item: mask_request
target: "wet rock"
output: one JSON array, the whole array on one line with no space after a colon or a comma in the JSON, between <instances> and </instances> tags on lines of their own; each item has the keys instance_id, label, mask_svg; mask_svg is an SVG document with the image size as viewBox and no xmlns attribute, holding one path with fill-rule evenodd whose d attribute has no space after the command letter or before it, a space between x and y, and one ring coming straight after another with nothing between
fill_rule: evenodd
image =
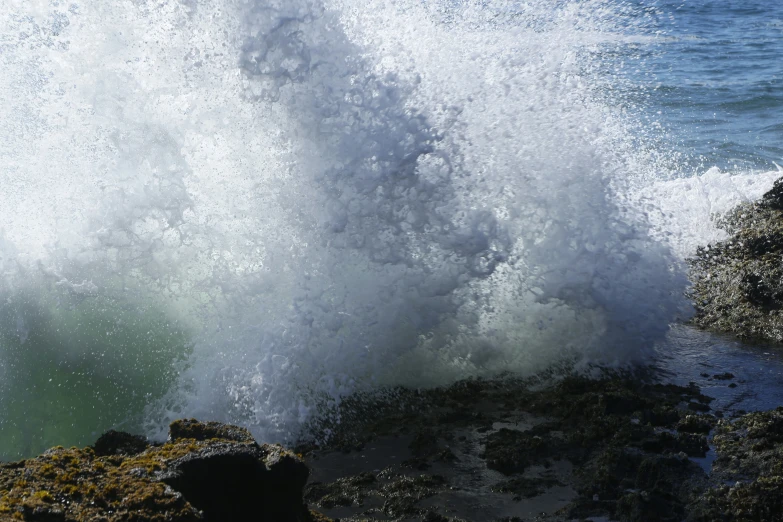
<instances>
[{"instance_id":1,"label":"wet rock","mask_svg":"<svg viewBox=\"0 0 783 522\"><path fill-rule=\"evenodd\" d=\"M759 207L775 210L783 210L783 177L774 182L772 189L763 195L759 203Z\"/></svg>"},{"instance_id":2,"label":"wet rock","mask_svg":"<svg viewBox=\"0 0 783 522\"><path fill-rule=\"evenodd\" d=\"M375 474L377 482L362 486L355 494L345 482L308 485L308 500L325 509L335 509L334 514L352 521L400 519L405 520L462 516L452 508L469 501L496 503L505 495L503 502L525 503L528 497L539 499L553 485L562 484L577 498L565 500L546 516L538 515L540 520L559 521L603 516L613 520L665 520L685 516L694 491L703 492L707 486L704 470L687 456L703 456L708 448L706 436L712 416L694 414L688 404L707 410L712 399L702 394L698 387L655 383L643 375L609 375L601 380L570 376L549 381L513 379L471 380L451 387L412 392L400 389L387 393L388 401L369 399L374 411L346 400L341 423L326 426L337 440L361 438L366 434L394 438L406 432L413 442L406 448L418 455ZM467 520L494 520L502 517L478 510ZM446 482L423 474L419 470L436 470L447 478ZM446 449L457 459L441 458ZM490 469L508 475L503 481ZM491 491L493 500L483 499Z\"/></svg>"},{"instance_id":3,"label":"wet rock","mask_svg":"<svg viewBox=\"0 0 783 522\"><path fill-rule=\"evenodd\" d=\"M767 193L756 203L740 205L721 219L718 223L731 234L730 239L698 249L696 256L690 260L691 276L694 284L690 293L696 309L692 323L702 328L731 333L746 339L765 339L783 343L783 264L779 262L783 250L783 207L780 202L783 191L783 181L778 180L771 191Z\"/></svg>"},{"instance_id":4,"label":"wet rock","mask_svg":"<svg viewBox=\"0 0 783 522\"><path fill-rule=\"evenodd\" d=\"M265 520L269 519L296 522L320 519L318 515L308 511L302 499L302 493L309 472L301 459L277 445L260 445L241 435L243 429L212 423L199 423L191 420L177 425L167 444L149 445L137 436L113 432L100 437L94 448L53 448L38 457L19 462L0 465L0 518L9 517L21 520L50 520L98 522L133 521Z\"/></svg>"},{"instance_id":5,"label":"wet rock","mask_svg":"<svg viewBox=\"0 0 783 522\"><path fill-rule=\"evenodd\" d=\"M104 434L101 435L92 447L96 456L123 455L135 455L143 451L149 447L149 443L145 437L124 432L119 432L114 430L110 430Z\"/></svg>"},{"instance_id":6,"label":"wet rock","mask_svg":"<svg viewBox=\"0 0 783 522\"><path fill-rule=\"evenodd\" d=\"M428 511L422 519L422 522L449 522L449 519L446 517L433 511Z\"/></svg>"},{"instance_id":7,"label":"wet rock","mask_svg":"<svg viewBox=\"0 0 783 522\"><path fill-rule=\"evenodd\" d=\"M703 496L699 505L693 508L691 513L687 520L693 522L731 521L744 522L775 522L783 520L783 477L776 476L758 478L749 483L738 482L733 486L721 486L708 492Z\"/></svg>"},{"instance_id":8,"label":"wet rock","mask_svg":"<svg viewBox=\"0 0 783 522\"><path fill-rule=\"evenodd\" d=\"M706 412L710 410L709 406L700 402L691 402L687 404L688 409L692 411L701 412Z\"/></svg>"},{"instance_id":9,"label":"wet rock","mask_svg":"<svg viewBox=\"0 0 783 522\"><path fill-rule=\"evenodd\" d=\"M175 442L184 439L193 439L199 441L217 439L230 441L255 443L255 441L250 432L246 428L215 422L200 422L194 419L183 419L175 421L170 425L168 438L169 442Z\"/></svg>"},{"instance_id":10,"label":"wet rock","mask_svg":"<svg viewBox=\"0 0 783 522\"><path fill-rule=\"evenodd\" d=\"M687 433L681 433L673 434L665 431L657 433L652 437L643 440L639 443L633 445L642 448L644 451L656 453L678 453L682 452L689 456L696 457L704 457L709 448L706 438L702 435Z\"/></svg>"},{"instance_id":11,"label":"wet rock","mask_svg":"<svg viewBox=\"0 0 783 522\"><path fill-rule=\"evenodd\" d=\"M501 482L491 487L492 491L500 493L509 493L513 494L515 500L521 500L537 496L543 493L548 489L561 484L557 479L539 477L535 478L517 477Z\"/></svg>"},{"instance_id":12,"label":"wet rock","mask_svg":"<svg viewBox=\"0 0 783 522\"><path fill-rule=\"evenodd\" d=\"M646 491L638 492L634 491L626 494L618 500L615 515L618 519L629 522L681 522L684 511L683 506L670 495L658 491L650 492Z\"/></svg>"},{"instance_id":13,"label":"wet rock","mask_svg":"<svg viewBox=\"0 0 783 522\"><path fill-rule=\"evenodd\" d=\"M179 492L196 508L202 511L209 520L288 520L292 521L305 520L307 512L302 501L302 493L310 471L299 458L279 446L271 445L258 446L254 443L238 444L232 442L215 443L195 449L182 456L166 463L166 470L157 475L157 479Z\"/></svg>"},{"instance_id":14,"label":"wet rock","mask_svg":"<svg viewBox=\"0 0 783 522\"><path fill-rule=\"evenodd\" d=\"M305 500L323 508L332 508L338 506L362 506L366 497L377 489L378 481L376 475L369 472L365 472L358 475L339 479L329 484L324 484L320 482L315 482L308 485L305 491Z\"/></svg>"},{"instance_id":15,"label":"wet rock","mask_svg":"<svg viewBox=\"0 0 783 522\"><path fill-rule=\"evenodd\" d=\"M329 483L313 482L306 487L305 499L325 510L341 507L363 508L366 504L381 506L377 508L364 510L362 520L367 520L364 517L377 515L383 519L426 515L434 518L438 513L427 515L427 511L418 504L422 501L446 489L447 483L443 476L423 474L412 476L396 473L390 469L377 474L366 472L354 476L344 477Z\"/></svg>"},{"instance_id":16,"label":"wet rock","mask_svg":"<svg viewBox=\"0 0 783 522\"><path fill-rule=\"evenodd\" d=\"M503 428L487 437L485 450L482 456L486 459L488 468L497 470L507 475L524 471L530 465L544 460L550 451L544 438L540 436L525 432Z\"/></svg>"},{"instance_id":17,"label":"wet rock","mask_svg":"<svg viewBox=\"0 0 783 522\"><path fill-rule=\"evenodd\" d=\"M409 449L417 456L424 454L431 454L437 450L438 444L438 438L436 434L428 430L423 430L417 432L409 445Z\"/></svg>"},{"instance_id":18,"label":"wet rock","mask_svg":"<svg viewBox=\"0 0 783 522\"><path fill-rule=\"evenodd\" d=\"M440 462L454 462L459 460L458 458L451 449L447 447L438 453L435 457L435 461Z\"/></svg>"},{"instance_id":19,"label":"wet rock","mask_svg":"<svg viewBox=\"0 0 783 522\"><path fill-rule=\"evenodd\" d=\"M398 517L421 514L423 510L416 505L421 500L435 495L445 487L446 482L443 477L436 475L421 475L417 477L401 477L382 487L381 491L385 500L382 509L385 514L394 517Z\"/></svg>"},{"instance_id":20,"label":"wet rock","mask_svg":"<svg viewBox=\"0 0 783 522\"><path fill-rule=\"evenodd\" d=\"M706 434L710 432L715 422L714 418L709 416L697 415L687 415L677 423L676 428L679 432L698 434Z\"/></svg>"},{"instance_id":21,"label":"wet rock","mask_svg":"<svg viewBox=\"0 0 783 522\"><path fill-rule=\"evenodd\" d=\"M688 520L702 522L715 520L758 521L783 520L783 407L772 411L749 413L733 421L722 420L716 427L713 441L718 455L714 463L711 477L714 487L695 497Z\"/></svg>"}]
</instances>

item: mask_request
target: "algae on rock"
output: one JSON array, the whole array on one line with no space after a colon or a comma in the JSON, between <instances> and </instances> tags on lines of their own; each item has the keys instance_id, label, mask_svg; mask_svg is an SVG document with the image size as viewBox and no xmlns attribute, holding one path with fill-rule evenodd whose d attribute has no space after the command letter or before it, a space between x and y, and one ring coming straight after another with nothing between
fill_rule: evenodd
<instances>
[{"instance_id":1,"label":"algae on rock","mask_svg":"<svg viewBox=\"0 0 783 522\"><path fill-rule=\"evenodd\" d=\"M205 520L268 520L302 522L318 519L319 515L309 512L303 500L303 490L309 474L308 469L299 457L277 445L258 445L244 428L188 420L173 422L168 443L153 446L140 437L118 432L110 432L101 437L93 448L54 448L37 457L19 462L0 464L0 520L95 521L154 521L187 522Z\"/></svg>"}]
</instances>

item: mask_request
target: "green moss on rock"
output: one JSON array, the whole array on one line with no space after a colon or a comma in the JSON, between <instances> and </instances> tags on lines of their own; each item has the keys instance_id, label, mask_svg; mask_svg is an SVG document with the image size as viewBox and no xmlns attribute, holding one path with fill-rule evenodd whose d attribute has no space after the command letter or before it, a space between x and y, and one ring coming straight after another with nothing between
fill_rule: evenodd
<instances>
[{"instance_id":1,"label":"green moss on rock","mask_svg":"<svg viewBox=\"0 0 783 522\"><path fill-rule=\"evenodd\" d=\"M155 521L180 522L206 520L235 520L253 518L297 522L319 519L307 510L301 497L308 474L306 466L296 455L276 445L257 445L246 430L236 427L188 420L174 423L175 436L168 443L158 446L146 444L141 448L141 438L115 433L96 446L100 451L89 448L54 448L37 457L19 462L0 464L0 519L83 521Z\"/></svg>"}]
</instances>

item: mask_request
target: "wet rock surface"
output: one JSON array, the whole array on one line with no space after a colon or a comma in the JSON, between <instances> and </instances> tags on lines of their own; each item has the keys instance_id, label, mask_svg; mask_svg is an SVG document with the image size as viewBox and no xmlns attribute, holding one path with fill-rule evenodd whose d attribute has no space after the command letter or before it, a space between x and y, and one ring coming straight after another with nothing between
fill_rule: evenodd
<instances>
[{"instance_id":1,"label":"wet rock surface","mask_svg":"<svg viewBox=\"0 0 783 522\"><path fill-rule=\"evenodd\" d=\"M744 339L762 339L783 343L783 264L781 258L783 249L783 179L778 179L772 189L757 202L740 205L719 220L719 224L732 236L725 241L699 248L695 257L690 260L692 285L691 295L697 312L692 321L696 326L715 331L730 333Z\"/></svg>"},{"instance_id":2,"label":"wet rock surface","mask_svg":"<svg viewBox=\"0 0 783 522\"><path fill-rule=\"evenodd\" d=\"M91 448L53 448L37 458L0 465L0 520L73 521L226 521L253 520L286 521L532 521L616 520L621 521L783 521L783 409L745 414L733 419L716 417L709 408L712 401L694 385L660 384L650 372L589 379L582 376L462 381L450 387L427 390L395 389L345 400L339 420L313 425L314 439L299 446L297 455L277 445L257 444L245 428L188 420L173 422L167 443L151 444L138 436L109 431Z\"/></svg>"},{"instance_id":3,"label":"wet rock surface","mask_svg":"<svg viewBox=\"0 0 783 522\"><path fill-rule=\"evenodd\" d=\"M313 471L305 498L327 515L347 521L374 520L498 520L583 520L593 517L626 521L684 521L696 507L696 500L712 488L712 480L698 461L709 453L708 437L720 420L709 413L711 400L696 387L661 384L639 375L589 379L575 376L550 381L509 379L463 381L449 388L422 391L390 390L386 396L363 397L347 401L339 424L321 426L331 434L328 443L304 445L300 448Z\"/></svg>"},{"instance_id":4,"label":"wet rock surface","mask_svg":"<svg viewBox=\"0 0 783 522\"><path fill-rule=\"evenodd\" d=\"M0 464L0 520L68 521L194 521L271 520L297 522L323 519L320 515L309 512L303 500L303 489L310 472L299 457L277 445L257 444L245 429L214 423L204 423L189 420L173 422L168 443L153 446L140 437L113 431L101 436L92 448L54 448L35 458L13 463Z\"/></svg>"},{"instance_id":5,"label":"wet rock surface","mask_svg":"<svg viewBox=\"0 0 783 522\"><path fill-rule=\"evenodd\" d=\"M712 478L717 487L708 490L705 495L694 504L689 520L702 522L709 521L754 521L783 520L783 407L772 411L749 413L733 421L723 420L718 422L713 440L718 454L712 469Z\"/></svg>"}]
</instances>

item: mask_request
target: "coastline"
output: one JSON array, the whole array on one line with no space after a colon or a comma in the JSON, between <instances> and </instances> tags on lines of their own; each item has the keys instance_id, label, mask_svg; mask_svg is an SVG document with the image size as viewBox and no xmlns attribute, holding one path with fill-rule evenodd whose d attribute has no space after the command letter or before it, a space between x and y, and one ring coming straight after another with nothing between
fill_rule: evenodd
<instances>
[{"instance_id":1,"label":"coastline","mask_svg":"<svg viewBox=\"0 0 783 522\"><path fill-rule=\"evenodd\" d=\"M783 406L747 413L706 395L696 382L674 384L671 372L648 366L622 372L598 367L576 374L560 368L526 379L507 375L489 379L471 379L432 389L387 388L344 398L338 414L311 424L308 438L291 451L276 445L258 444L246 428L191 419L172 422L166 443L155 443L136 435L110 431L86 449L56 447L35 458L0 465L0 519L40 521L123 521L268 520L302 522L321 520L457 522L580 521L783 521ZM758 202L741 206L723 218L733 238L700 250L692 261L696 315L693 324L707 330L776 342L783 292L769 281L779 279L777 255L783 248L778 226L783 218L783 182L779 181ZM716 373L700 372L701 383L711 382L727 389L753 385L726 368Z\"/></svg>"},{"instance_id":2,"label":"coastline","mask_svg":"<svg viewBox=\"0 0 783 522\"><path fill-rule=\"evenodd\" d=\"M580 376L470 380L431 390L396 389L345 401L340 422L319 427L332 433L326 444L304 443L290 451L274 445L257 444L246 429L190 420L174 422L167 443L158 445L131 435L110 432L89 449L54 448L33 459L0 465L0 519L16 520L240 520L234 516L216 516L203 500L211 496L243 507L243 515L259 520L289 520L510 521L529 520L554 521L589 520L649 521L778 520L783 494L783 436L783 408L727 418L711 408L712 398L702 394L698 386L665 384L652 372L641 371L589 379ZM260 475L247 474L247 458L255 459ZM711 378L730 384L735 377L722 373ZM226 484L233 484L234 497L227 496ZM171 480L185 470L188 480ZM277 504L278 514L269 519L271 506ZM264 473L278 474L265 483ZM216 458L225 464L215 468Z\"/></svg>"}]
</instances>

